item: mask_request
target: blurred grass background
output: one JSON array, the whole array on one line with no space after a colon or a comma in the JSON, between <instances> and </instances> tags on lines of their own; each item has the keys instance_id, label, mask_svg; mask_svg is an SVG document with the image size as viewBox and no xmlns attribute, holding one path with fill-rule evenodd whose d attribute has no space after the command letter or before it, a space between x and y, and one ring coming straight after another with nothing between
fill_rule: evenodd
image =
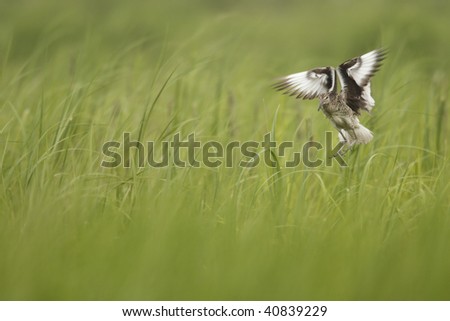
<instances>
[{"instance_id":1,"label":"blurred grass background","mask_svg":"<svg viewBox=\"0 0 450 321\"><path fill-rule=\"evenodd\" d=\"M0 300L450 300L450 257L448 113L448 83L450 47L449 1L196 1L1 1L0 9ZM125 131L134 139L162 141L179 132L185 137L193 131L199 141L261 140L274 126L277 141L292 140L300 145L312 138L322 142L330 124L317 110L317 102L305 102L282 96L269 87L275 77L319 66L332 65L379 47L389 47L389 57L371 84L377 105L372 116L364 115L361 122L376 133L374 141L347 154L348 167L282 168L275 170L261 165L253 169L225 168L100 168L102 143L120 139Z\"/></svg>"}]
</instances>

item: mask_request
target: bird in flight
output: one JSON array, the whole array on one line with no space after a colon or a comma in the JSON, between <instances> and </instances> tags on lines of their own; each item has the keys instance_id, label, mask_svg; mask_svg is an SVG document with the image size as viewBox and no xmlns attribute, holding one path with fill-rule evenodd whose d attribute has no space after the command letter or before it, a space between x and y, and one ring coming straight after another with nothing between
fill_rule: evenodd
<instances>
[{"instance_id":1,"label":"bird in flight","mask_svg":"<svg viewBox=\"0 0 450 321\"><path fill-rule=\"evenodd\" d=\"M378 71L381 66L381 62L385 59L387 52L383 49L376 49L361 56L353 58L341 64L337 67L321 67L302 72L289 75L280 79L273 88L300 99L319 99L319 108L331 122L339 133L339 140L349 149L356 144L366 144L373 139L372 131L360 124L359 118L361 110L370 112L375 105L375 102L371 95L370 80L373 75ZM337 90L337 77L339 80L341 89L339 94Z\"/></svg>"}]
</instances>

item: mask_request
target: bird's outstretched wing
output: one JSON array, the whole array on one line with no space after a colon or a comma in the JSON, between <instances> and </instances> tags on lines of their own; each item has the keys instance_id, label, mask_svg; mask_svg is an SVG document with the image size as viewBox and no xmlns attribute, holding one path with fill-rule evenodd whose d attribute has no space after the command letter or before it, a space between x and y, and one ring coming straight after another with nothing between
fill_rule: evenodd
<instances>
[{"instance_id":1,"label":"bird's outstretched wing","mask_svg":"<svg viewBox=\"0 0 450 321\"><path fill-rule=\"evenodd\" d=\"M371 95L370 79L379 69L383 60L385 59L387 52L382 49L377 49L358 57L349 60L341 64L338 68L338 74L344 91L346 95L347 104L358 114L360 108L370 112L374 106L375 102Z\"/></svg>"},{"instance_id":2,"label":"bird's outstretched wing","mask_svg":"<svg viewBox=\"0 0 450 321\"><path fill-rule=\"evenodd\" d=\"M344 67L348 74L360 87L364 87L369 84L370 78L378 71L381 66L381 61L385 58L387 53L386 50L381 49L377 49L363 55L359 57L356 57L343 63L340 66Z\"/></svg>"},{"instance_id":3,"label":"bird's outstretched wing","mask_svg":"<svg viewBox=\"0 0 450 321\"><path fill-rule=\"evenodd\" d=\"M284 93L292 96L296 95L296 98L311 99L317 98L331 90L334 86L335 81L334 76L334 70L330 67L321 67L307 71L289 75L280 79L274 86L275 90L284 91Z\"/></svg>"}]
</instances>

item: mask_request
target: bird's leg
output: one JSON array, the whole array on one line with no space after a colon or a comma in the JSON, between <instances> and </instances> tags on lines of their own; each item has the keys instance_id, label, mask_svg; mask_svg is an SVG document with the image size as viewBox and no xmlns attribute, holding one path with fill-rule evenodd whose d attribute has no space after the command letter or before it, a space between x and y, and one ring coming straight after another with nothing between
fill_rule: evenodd
<instances>
[{"instance_id":1,"label":"bird's leg","mask_svg":"<svg viewBox=\"0 0 450 321\"><path fill-rule=\"evenodd\" d=\"M341 129L338 129L339 134L340 134L344 141L344 143L348 143L347 139L346 138L343 134Z\"/></svg>"},{"instance_id":2,"label":"bird's leg","mask_svg":"<svg viewBox=\"0 0 450 321\"><path fill-rule=\"evenodd\" d=\"M342 145L340 149L335 153L329 156L329 158L331 158L339 156L344 156L350 149L351 148L346 148L347 145Z\"/></svg>"},{"instance_id":3,"label":"bird's leg","mask_svg":"<svg viewBox=\"0 0 450 321\"><path fill-rule=\"evenodd\" d=\"M350 147L346 148L345 149L345 144L338 152L339 155L343 156L351 149Z\"/></svg>"},{"instance_id":4,"label":"bird's leg","mask_svg":"<svg viewBox=\"0 0 450 321\"><path fill-rule=\"evenodd\" d=\"M350 149L344 147L348 145L348 142L346 138L343 134L342 129L339 129L336 127L337 130L340 135L340 138L341 136L343 140L340 139L340 143L344 143L343 144L339 150L334 154L328 157L330 158L337 157L338 155L342 156Z\"/></svg>"}]
</instances>

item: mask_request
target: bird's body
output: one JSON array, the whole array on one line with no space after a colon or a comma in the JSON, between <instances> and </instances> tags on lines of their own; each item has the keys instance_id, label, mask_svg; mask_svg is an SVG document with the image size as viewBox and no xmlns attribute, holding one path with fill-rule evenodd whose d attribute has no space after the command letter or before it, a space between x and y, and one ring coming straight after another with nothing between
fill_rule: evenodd
<instances>
[{"instance_id":1,"label":"bird's body","mask_svg":"<svg viewBox=\"0 0 450 321\"><path fill-rule=\"evenodd\" d=\"M320 102L319 108L330 121L339 133L339 137L341 141L346 143L350 147L356 143L360 143L367 144L373 137L371 131L361 125L357 114L348 106L345 98L343 94L330 93L319 98Z\"/></svg>"},{"instance_id":2,"label":"bird's body","mask_svg":"<svg viewBox=\"0 0 450 321\"><path fill-rule=\"evenodd\" d=\"M285 90L285 94L294 95L298 98L309 99L319 98L319 108L325 115L339 132L339 139L349 147L355 144L367 144L373 137L371 131L362 125L359 120L360 110L364 110L370 112L374 106L375 102L371 95L370 83L370 79L381 65L381 61L385 58L385 51L381 50L374 50L360 57L356 57L341 64L338 68L330 67L322 67L284 77L281 81L276 84L275 88L279 90ZM337 79L339 79L341 86L340 92L337 91Z\"/></svg>"}]
</instances>

